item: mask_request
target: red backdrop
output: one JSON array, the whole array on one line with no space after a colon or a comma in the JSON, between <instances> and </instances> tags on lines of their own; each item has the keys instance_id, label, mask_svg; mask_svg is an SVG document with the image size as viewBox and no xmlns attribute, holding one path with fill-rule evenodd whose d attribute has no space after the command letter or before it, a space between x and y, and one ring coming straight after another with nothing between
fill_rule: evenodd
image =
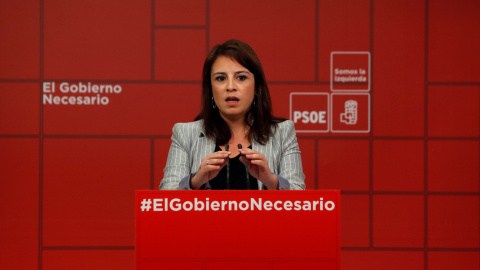
<instances>
[{"instance_id":1,"label":"red backdrop","mask_svg":"<svg viewBox=\"0 0 480 270\"><path fill-rule=\"evenodd\" d=\"M156 189L162 179L173 123L192 121L199 109L201 68L205 55L212 46L231 38L247 41L256 51L263 63L277 116L291 118L295 111L324 112L327 117L324 123L300 122L296 123L308 189L341 189L342 198L342 269L480 269L480 49L480 2L473 0L400 1L348 0L270 0L266 1L174 0L70 0L3 0L0 4L0 269L132 269L134 265L134 191L138 189ZM365 71L366 82L339 84L333 78L334 68ZM341 122L345 101L358 100L358 122L354 125ZM97 93L101 87L110 87L116 91ZM86 98L95 105L84 105Z\"/></svg>"}]
</instances>

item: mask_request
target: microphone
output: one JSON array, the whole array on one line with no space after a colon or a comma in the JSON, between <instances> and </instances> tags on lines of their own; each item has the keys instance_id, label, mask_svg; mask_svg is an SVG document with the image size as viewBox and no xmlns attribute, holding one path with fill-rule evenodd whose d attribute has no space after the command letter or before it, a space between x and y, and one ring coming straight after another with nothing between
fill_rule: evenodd
<instances>
[{"instance_id":1,"label":"microphone","mask_svg":"<svg viewBox=\"0 0 480 270\"><path fill-rule=\"evenodd\" d=\"M229 178L230 174L230 159L229 155L226 159L227 172L226 173L226 190L230 190L230 176ZM225 151L229 151L229 144L226 144L225 149Z\"/></svg>"},{"instance_id":2,"label":"microphone","mask_svg":"<svg viewBox=\"0 0 480 270\"><path fill-rule=\"evenodd\" d=\"M244 154L241 154L241 155L243 162L244 165L246 170L246 184L247 190L251 190L250 189L249 172L248 167L246 160L246 158ZM238 144L238 149L240 150L242 149L242 145L240 144Z\"/></svg>"}]
</instances>

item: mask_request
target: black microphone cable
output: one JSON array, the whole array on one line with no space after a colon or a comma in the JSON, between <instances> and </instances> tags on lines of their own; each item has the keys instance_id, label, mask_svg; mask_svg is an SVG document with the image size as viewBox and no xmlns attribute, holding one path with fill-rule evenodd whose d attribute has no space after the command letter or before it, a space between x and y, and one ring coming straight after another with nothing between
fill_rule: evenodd
<instances>
[{"instance_id":1,"label":"black microphone cable","mask_svg":"<svg viewBox=\"0 0 480 270\"><path fill-rule=\"evenodd\" d=\"M248 167L246 160L246 156L243 154L241 154L241 155L243 162L244 165L246 170L246 186L247 190L251 190L250 189L249 172ZM242 145L240 144L238 144L238 149L240 150L242 149Z\"/></svg>"},{"instance_id":2,"label":"black microphone cable","mask_svg":"<svg viewBox=\"0 0 480 270\"><path fill-rule=\"evenodd\" d=\"M227 172L226 173L226 190L230 190L230 158L229 155L226 159ZM226 144L225 149L225 151L229 151L229 144Z\"/></svg>"}]
</instances>

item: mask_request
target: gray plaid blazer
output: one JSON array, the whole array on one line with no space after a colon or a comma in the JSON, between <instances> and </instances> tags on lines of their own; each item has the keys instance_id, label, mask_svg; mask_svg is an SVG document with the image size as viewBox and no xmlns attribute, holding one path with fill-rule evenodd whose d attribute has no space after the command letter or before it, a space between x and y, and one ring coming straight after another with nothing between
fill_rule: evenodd
<instances>
[{"instance_id":1,"label":"gray plaid blazer","mask_svg":"<svg viewBox=\"0 0 480 270\"><path fill-rule=\"evenodd\" d=\"M215 151L215 141L206 137L203 127L203 120L193 122L187 123L176 123L173 128L172 143L168 155L167 162L164 172L164 177L160 184L160 189L183 189L180 184L181 181L197 171L200 165L202 158ZM252 140L252 149L262 153L266 156L270 170L279 176L279 189L285 189L300 190L305 189L305 185L304 181L305 177L302 167L302 163L293 122L291 120L287 120L278 124L276 131L272 130L269 140L266 145L262 145ZM261 189L265 187L259 182L259 188Z\"/></svg>"}]
</instances>

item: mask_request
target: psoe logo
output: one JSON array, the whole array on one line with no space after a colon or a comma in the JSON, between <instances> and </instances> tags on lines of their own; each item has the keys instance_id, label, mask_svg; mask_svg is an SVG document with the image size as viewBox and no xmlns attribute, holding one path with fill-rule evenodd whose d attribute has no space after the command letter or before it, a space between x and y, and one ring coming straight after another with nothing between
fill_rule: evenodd
<instances>
[{"instance_id":1,"label":"psoe logo","mask_svg":"<svg viewBox=\"0 0 480 270\"><path fill-rule=\"evenodd\" d=\"M296 132L305 133L324 133L329 131L329 114L328 116L329 97L329 93L305 92L292 92L290 95L290 118L295 124Z\"/></svg>"},{"instance_id":2,"label":"psoe logo","mask_svg":"<svg viewBox=\"0 0 480 270\"><path fill-rule=\"evenodd\" d=\"M345 106L345 110L344 112L340 114L340 121L341 123L345 123L347 125L353 125L357 124L358 116L358 102L355 100L348 100L344 102Z\"/></svg>"},{"instance_id":3,"label":"psoe logo","mask_svg":"<svg viewBox=\"0 0 480 270\"><path fill-rule=\"evenodd\" d=\"M366 93L332 93L330 96L330 129L332 133L366 133L370 132L370 94Z\"/></svg>"}]
</instances>

